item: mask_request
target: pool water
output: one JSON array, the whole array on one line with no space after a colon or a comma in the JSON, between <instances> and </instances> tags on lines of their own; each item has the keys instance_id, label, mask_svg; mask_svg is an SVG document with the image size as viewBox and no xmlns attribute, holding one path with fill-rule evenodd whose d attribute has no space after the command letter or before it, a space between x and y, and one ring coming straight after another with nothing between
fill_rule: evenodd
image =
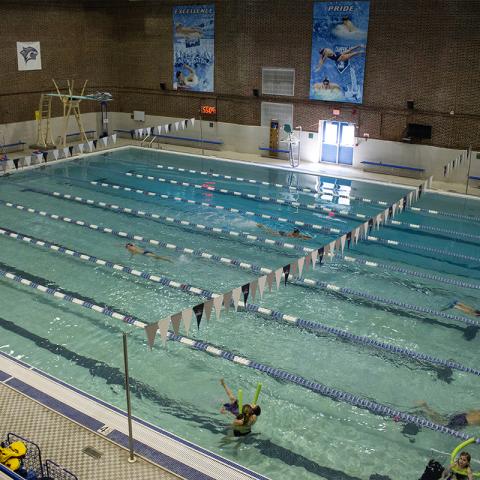
<instances>
[{"instance_id":1,"label":"pool water","mask_svg":"<svg viewBox=\"0 0 480 480\"><path fill-rule=\"evenodd\" d=\"M142 330L1 278L0 349L114 405L124 408L121 331L129 331L129 355L134 414L274 479L379 479L418 478L433 452L450 452L458 442L455 438L422 428L416 435L404 425L244 367L170 341L164 349L159 340L150 352ZM124 247L126 239L7 206L9 202L118 231L122 231L271 269L286 265L302 255L301 251L248 240L226 232L242 232L313 249L332 241L338 234L301 227L312 239L304 240L273 236L270 231L290 231L294 224L178 201L182 199L281 217L347 231L362 222L357 213L370 217L385 209L377 201L392 203L410 191L405 188L314 175L178 154L127 148L0 178L0 227L47 241L97 257L221 294L254 279L259 273L140 242L139 246L171 259L171 263L140 255L131 257ZM327 335L307 331L254 313L231 311L191 329L189 335L241 356L404 411L415 412L416 401L423 400L445 415L477 408L480 386L477 376L455 370L451 371ZM480 262L479 201L427 192L415 206L458 215L448 216L408 210L396 217L402 226L387 225L371 235L401 242L396 246L364 241L344 253L350 256L414 272L439 276L452 284L336 259L303 274L308 278L372 295L442 312L455 298L479 309ZM475 326L364 297L291 284L254 299L260 306L477 368L480 337ZM151 323L200 302L202 298L0 235L0 268ZM260 381L263 386L259 403L263 410L252 435L236 440L227 427L231 419L218 412L226 398L218 380L222 377L235 390L242 388L248 401ZM222 234L146 218L52 196L52 191L222 229ZM207 186L333 209L335 213L289 206L207 190ZM269 182L269 186L178 170L178 168ZM123 187L164 194L175 199L125 191ZM271 184L322 190L323 194L276 187ZM157 179L186 182L204 187L182 186ZM457 310L448 309L448 314L474 319ZM348 195L370 199L371 203L343 198ZM404 223L430 227L418 231ZM462 287L454 282L463 282L477 288ZM156 177L151 180L126 174ZM465 430L475 436L474 427Z\"/></svg>"}]
</instances>

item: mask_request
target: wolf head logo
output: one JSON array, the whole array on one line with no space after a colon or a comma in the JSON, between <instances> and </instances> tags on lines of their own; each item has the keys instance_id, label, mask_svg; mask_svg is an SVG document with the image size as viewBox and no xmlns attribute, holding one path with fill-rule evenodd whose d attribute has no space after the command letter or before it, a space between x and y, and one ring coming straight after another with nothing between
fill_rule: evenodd
<instances>
[{"instance_id":1,"label":"wolf head logo","mask_svg":"<svg viewBox=\"0 0 480 480\"><path fill-rule=\"evenodd\" d=\"M36 60L36 59L39 54L38 50L33 47L29 46L24 46L20 53L24 59L26 65L30 59L31 60Z\"/></svg>"}]
</instances>

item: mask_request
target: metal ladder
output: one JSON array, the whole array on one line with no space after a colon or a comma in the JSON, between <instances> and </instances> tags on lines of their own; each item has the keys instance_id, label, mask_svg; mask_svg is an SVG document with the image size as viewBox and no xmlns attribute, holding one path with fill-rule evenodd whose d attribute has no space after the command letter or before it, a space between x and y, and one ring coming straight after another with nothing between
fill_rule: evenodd
<instances>
[{"instance_id":1,"label":"metal ladder","mask_svg":"<svg viewBox=\"0 0 480 480\"><path fill-rule=\"evenodd\" d=\"M39 108L37 120L37 139L36 143L38 146L42 146L46 148L49 145L53 145L53 141L50 124L51 114L51 109L52 97L47 95L41 94L39 105Z\"/></svg>"}]
</instances>

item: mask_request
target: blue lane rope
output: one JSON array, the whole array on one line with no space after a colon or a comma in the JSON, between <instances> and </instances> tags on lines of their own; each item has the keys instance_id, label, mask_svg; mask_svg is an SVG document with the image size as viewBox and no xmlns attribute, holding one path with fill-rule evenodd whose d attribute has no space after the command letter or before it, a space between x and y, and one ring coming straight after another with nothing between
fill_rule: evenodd
<instances>
[{"instance_id":1,"label":"blue lane rope","mask_svg":"<svg viewBox=\"0 0 480 480\"><path fill-rule=\"evenodd\" d=\"M209 176L213 178L222 178L226 180L240 182L257 185L273 187L298 192L316 194L326 193L334 197L343 198L362 202L372 204L377 204L381 206L389 206L389 202L374 200L362 197L358 197L351 195L343 195L336 192L323 186L319 186L318 189L314 189L307 187L298 187L262 181L249 178L237 177L210 172L202 171L198 171L190 169L161 165L157 164L155 168L180 172L182 173L186 172L205 176ZM146 164L143 168L149 168ZM314 176L318 178L315 174Z\"/></svg>"},{"instance_id":2,"label":"blue lane rope","mask_svg":"<svg viewBox=\"0 0 480 480\"><path fill-rule=\"evenodd\" d=\"M180 227L188 227L211 234L223 234L235 238L239 238L256 243L260 243L272 247L278 247L290 250L294 250L304 254L312 252L316 248L305 247L260 236L242 232L232 231L226 229L204 225L178 219L174 217L168 217L157 214L134 209L121 207L115 204L108 204L104 202L95 202L88 200L84 200L80 197L76 197L72 195L64 195L58 192L47 193L45 194L57 197L62 197L68 200L72 199L90 205L97 205L103 208L146 218L153 219L162 223L171 224ZM37 189L28 189L34 192L41 192ZM1 199L0 203L4 203Z\"/></svg>"},{"instance_id":3,"label":"blue lane rope","mask_svg":"<svg viewBox=\"0 0 480 480\"><path fill-rule=\"evenodd\" d=\"M480 221L480 217L473 216L447 212L439 211L431 209L427 209L416 207L407 207L407 210L410 210L414 212L419 212L434 215L444 216L456 218L467 220Z\"/></svg>"},{"instance_id":4,"label":"blue lane rope","mask_svg":"<svg viewBox=\"0 0 480 480\"><path fill-rule=\"evenodd\" d=\"M161 248L191 255L208 260L214 261L222 264L232 266L258 274L268 274L272 272L271 269L254 264L248 263L236 258L231 259L210 253L204 250L180 247L171 243L167 243L156 240L151 240L133 233L123 232L119 234L111 229L104 229L95 225L93 226L83 221L73 220L76 225L111 234L117 235L124 238L146 242ZM358 263L373 268L381 268L395 272L466 288L480 289L480 285L460 281L421 272L417 272L396 266L371 261L345 255L342 260L352 263ZM37 189L31 189L32 191L37 192L57 198L73 201L92 206L99 206L98 203L92 200L57 192L53 193ZM0 204L21 210L25 210L29 212L48 216L52 218L51 214L12 203L0 200ZM120 211L116 208L112 211L143 217L130 209L119 207ZM55 215L55 220L62 220L71 223L71 219L64 220L65 217ZM342 255L336 254L336 258L342 259Z\"/></svg>"},{"instance_id":5,"label":"blue lane rope","mask_svg":"<svg viewBox=\"0 0 480 480\"><path fill-rule=\"evenodd\" d=\"M356 257L344 256L343 259L349 262L355 262L370 267L377 267L411 276L427 279L471 289L480 289L480 285L460 281L426 273L414 271L388 264L369 261ZM192 254L199 257L252 271L255 273L270 273L272 270L253 264L249 264L238 259L226 259L201 250L195 250L187 249L170 244L160 242L157 245L163 248L170 248L182 253ZM141 212L128 208L117 206L113 208L107 204L96 202L90 199L85 199L81 197L57 192L50 192L43 190L31 188L29 190L53 197L76 202L105 209L109 209L118 213L124 213L133 215L141 218L145 217L150 218L152 214L145 212ZM337 254L336 258L342 258L342 256Z\"/></svg>"},{"instance_id":6,"label":"blue lane rope","mask_svg":"<svg viewBox=\"0 0 480 480\"><path fill-rule=\"evenodd\" d=\"M429 231L437 233L442 233L451 235L455 237L463 238L473 240L480 241L480 236L472 234L461 232L457 230L446 229L420 224L416 224L394 220L390 220L390 225L394 227L406 226L415 230L422 230Z\"/></svg>"},{"instance_id":7,"label":"blue lane rope","mask_svg":"<svg viewBox=\"0 0 480 480\"><path fill-rule=\"evenodd\" d=\"M435 255L446 256L472 261L478 263L480 262L480 258L451 252L449 251L433 248L414 244L406 242L402 242L394 240L386 239L369 235L366 239L368 241L393 246L425 251L430 253L434 253Z\"/></svg>"},{"instance_id":8,"label":"blue lane rope","mask_svg":"<svg viewBox=\"0 0 480 480\"><path fill-rule=\"evenodd\" d=\"M417 352L373 339L369 337L356 335L346 331L319 323L306 320L252 304L239 301L239 307L247 312L271 318L277 321L283 321L298 328L314 332L324 332L350 341L354 343L383 350L393 354L404 356L422 362L427 362L480 376L480 370L464 366L454 361L447 361L421 352ZM139 277L162 285L177 290L205 298L210 299L220 296L214 292L184 283L177 282L165 276L154 275L115 263L84 253L69 248L65 246L22 234L18 232L0 227L0 235L1 235L33 245L52 250L60 254L71 256L80 260Z\"/></svg>"},{"instance_id":9,"label":"blue lane rope","mask_svg":"<svg viewBox=\"0 0 480 480\"><path fill-rule=\"evenodd\" d=\"M333 211L336 215L350 218L355 217L364 220L371 218L364 214L356 213L352 213L347 210L338 210L332 209L315 204L308 204L301 202L285 200L272 197L249 194L211 186L204 186L187 182L167 179L160 177L156 177L126 172L125 175L146 180L176 185L182 187L191 187L195 189L199 189L205 191L213 192L245 199L277 204L278 204L295 208L302 208L310 211L314 210L318 210L329 213ZM102 181L101 186L110 186L114 184L103 182ZM122 188L123 186L116 185L117 187Z\"/></svg>"},{"instance_id":10,"label":"blue lane rope","mask_svg":"<svg viewBox=\"0 0 480 480\"><path fill-rule=\"evenodd\" d=\"M437 424L424 418L410 414L347 392L342 391L288 372L253 361L225 350L220 349L206 342L198 341L168 332L168 339L179 342L196 350L203 351L218 357L262 372L273 378L289 382L331 399L344 402L383 417L390 417L396 420L410 423L465 440L470 439L471 435L454 430L446 426ZM106 307L102 307L80 299L62 292L31 281L0 268L0 276L37 290L44 293L122 321L138 328L145 328L147 324L130 315L124 315ZM475 442L480 443L480 439L478 437Z\"/></svg>"},{"instance_id":11,"label":"blue lane rope","mask_svg":"<svg viewBox=\"0 0 480 480\"><path fill-rule=\"evenodd\" d=\"M369 267L378 268L400 273L410 276L432 280L447 284L459 286L465 288L480 289L480 284L469 283L431 274L409 270L402 267L372 261L357 257L352 257L348 255L343 256L336 254L336 258L352 263L358 263Z\"/></svg>"}]
</instances>

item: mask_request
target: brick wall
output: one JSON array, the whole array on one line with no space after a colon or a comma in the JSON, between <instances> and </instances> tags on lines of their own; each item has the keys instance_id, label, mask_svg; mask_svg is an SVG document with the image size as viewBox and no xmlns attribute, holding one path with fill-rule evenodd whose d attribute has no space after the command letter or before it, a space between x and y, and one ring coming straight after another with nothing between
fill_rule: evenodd
<instances>
[{"instance_id":1,"label":"brick wall","mask_svg":"<svg viewBox=\"0 0 480 480\"><path fill-rule=\"evenodd\" d=\"M172 91L172 5L209 2L158 0L131 2L125 0L83 1L72 0L68 2L49 0L0 1L0 123L31 119L41 90L51 91L51 77L89 79L92 89L110 90L117 99L109 106L116 111L144 110L149 114L181 117L195 115L203 101L216 102L219 121L251 125L260 124L260 100L294 103L294 123L307 129L322 119L329 119L334 104L308 100L313 1L307 0L216 0L216 41L215 95ZM471 144L480 149L480 98L477 92L480 84L480 0L371 0L370 21L363 106L340 105L342 120L356 122L359 136L368 131L371 138L401 140L407 122L432 124L433 145L461 148ZM296 68L295 98L274 97L254 98L252 88L261 89L261 66ZM17 72L15 46L16 40L41 40L43 70L39 72ZM93 102L83 102L83 112L98 108ZM406 100L415 101L415 111L407 111ZM160 82L166 82L167 91L160 90Z\"/></svg>"}]
</instances>

